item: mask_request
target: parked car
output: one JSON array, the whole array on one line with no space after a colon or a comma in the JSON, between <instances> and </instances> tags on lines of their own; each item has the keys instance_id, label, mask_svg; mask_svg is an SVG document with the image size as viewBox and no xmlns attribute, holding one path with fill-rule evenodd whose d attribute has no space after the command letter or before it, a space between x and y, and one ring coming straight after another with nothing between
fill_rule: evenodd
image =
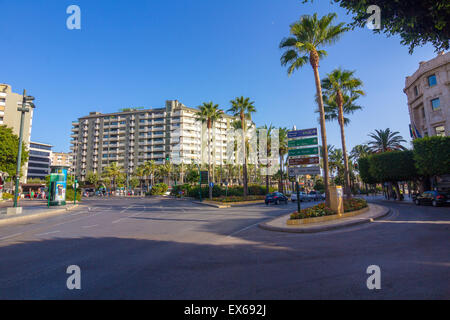
<instances>
[{"instance_id":1,"label":"parked car","mask_svg":"<svg viewBox=\"0 0 450 320\"><path fill-rule=\"evenodd\" d=\"M450 204L450 196L444 193L436 191L427 191L423 193L412 197L416 205L420 205L425 204L431 205L435 207L443 205Z\"/></svg>"},{"instance_id":2,"label":"parked car","mask_svg":"<svg viewBox=\"0 0 450 320\"><path fill-rule=\"evenodd\" d=\"M310 199L306 193L304 192L300 192L300 200L301 202L310 201ZM291 200L292 202L296 202L297 200L297 194L295 191L291 196Z\"/></svg>"},{"instance_id":3,"label":"parked car","mask_svg":"<svg viewBox=\"0 0 450 320\"><path fill-rule=\"evenodd\" d=\"M312 191L308 194L308 198L309 197L311 201L320 201L325 199L325 197L323 195L316 191Z\"/></svg>"},{"instance_id":4,"label":"parked car","mask_svg":"<svg viewBox=\"0 0 450 320\"><path fill-rule=\"evenodd\" d=\"M288 201L288 197L286 197L283 193L277 192L276 192L266 195L265 200L265 204L268 205L271 203L274 203L278 205L280 202L284 202L286 205Z\"/></svg>"}]
</instances>

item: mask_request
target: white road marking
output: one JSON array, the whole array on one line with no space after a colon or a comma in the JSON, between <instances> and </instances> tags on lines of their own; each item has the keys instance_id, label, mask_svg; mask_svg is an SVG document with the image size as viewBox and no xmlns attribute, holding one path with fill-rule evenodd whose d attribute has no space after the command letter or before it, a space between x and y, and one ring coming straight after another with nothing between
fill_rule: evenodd
<instances>
[{"instance_id":1,"label":"white road marking","mask_svg":"<svg viewBox=\"0 0 450 320\"><path fill-rule=\"evenodd\" d=\"M9 236L7 236L0 238L0 242L2 240L4 240L18 236L24 234L22 233L17 233Z\"/></svg>"},{"instance_id":2,"label":"white road marking","mask_svg":"<svg viewBox=\"0 0 450 320\"><path fill-rule=\"evenodd\" d=\"M146 207L144 206L142 211L141 212L137 214L133 214L129 216L122 218L119 219L112 222L112 224L115 224L120 222L126 219L136 217L144 213L145 213L145 211Z\"/></svg>"},{"instance_id":3,"label":"white road marking","mask_svg":"<svg viewBox=\"0 0 450 320\"><path fill-rule=\"evenodd\" d=\"M60 231L54 231L52 232L43 233L39 234L36 234L36 236L40 236L53 234L60 233Z\"/></svg>"},{"instance_id":4,"label":"white road marking","mask_svg":"<svg viewBox=\"0 0 450 320\"><path fill-rule=\"evenodd\" d=\"M256 223L244 228L232 233L233 234L231 234L226 237L231 237L239 233L247 230L251 228L256 226L262 222L258 222Z\"/></svg>"},{"instance_id":5,"label":"white road marking","mask_svg":"<svg viewBox=\"0 0 450 320\"><path fill-rule=\"evenodd\" d=\"M99 225L97 224L98 225L84 226L81 228L91 228L96 227Z\"/></svg>"}]
</instances>

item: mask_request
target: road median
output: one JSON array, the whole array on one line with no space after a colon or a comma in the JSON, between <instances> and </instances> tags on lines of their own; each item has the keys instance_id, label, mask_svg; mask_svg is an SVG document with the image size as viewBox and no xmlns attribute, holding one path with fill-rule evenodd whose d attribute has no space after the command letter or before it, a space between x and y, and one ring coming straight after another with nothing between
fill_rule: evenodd
<instances>
[{"instance_id":1,"label":"road median","mask_svg":"<svg viewBox=\"0 0 450 320\"><path fill-rule=\"evenodd\" d=\"M0 226L9 224L16 223L24 222L32 220L45 218L64 213L68 212L80 206L77 203L76 205L68 205L64 207L49 207L51 208L43 207L23 207L23 213L19 214L13 214L15 215L3 213L0 214Z\"/></svg>"},{"instance_id":2,"label":"road median","mask_svg":"<svg viewBox=\"0 0 450 320\"><path fill-rule=\"evenodd\" d=\"M337 216L323 217L324 219L315 218L308 221L298 221L295 223L290 220L290 214L279 217L270 221L259 224L260 228L271 231L294 233L316 233L333 230L366 223L369 223L386 216L390 213L390 209L381 205L369 204L369 208L365 210L361 210L360 214L350 213L341 217Z\"/></svg>"}]
</instances>

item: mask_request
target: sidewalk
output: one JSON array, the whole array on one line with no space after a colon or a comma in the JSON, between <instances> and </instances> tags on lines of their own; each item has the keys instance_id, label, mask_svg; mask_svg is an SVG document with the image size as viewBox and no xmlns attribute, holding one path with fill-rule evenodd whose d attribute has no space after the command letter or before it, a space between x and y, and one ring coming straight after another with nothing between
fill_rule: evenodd
<instances>
[{"instance_id":1,"label":"sidewalk","mask_svg":"<svg viewBox=\"0 0 450 320\"><path fill-rule=\"evenodd\" d=\"M58 214L64 213L77 208L79 204L74 205L70 204L63 207L53 207L47 208L49 207L43 205L37 206L24 206L22 210L23 210L23 214L7 215L7 208L0 208L0 225L8 224L10 223L21 222L30 220L38 218L43 218Z\"/></svg>"},{"instance_id":2,"label":"sidewalk","mask_svg":"<svg viewBox=\"0 0 450 320\"><path fill-rule=\"evenodd\" d=\"M360 197L368 201L381 201L387 203L404 204L413 205L414 203L414 201L407 196L405 196L404 200L400 201L398 200L394 200L392 197L390 200L386 199L383 195L371 196L363 196L361 195L357 197Z\"/></svg>"},{"instance_id":3,"label":"sidewalk","mask_svg":"<svg viewBox=\"0 0 450 320\"><path fill-rule=\"evenodd\" d=\"M266 230L273 231L293 233L316 233L326 231L372 222L385 216L390 213L390 209L376 204L369 204L370 209L368 211L357 216L339 219L325 222L291 226L287 226L287 221L290 217L290 214L279 217L271 221L259 224L259 227Z\"/></svg>"}]
</instances>

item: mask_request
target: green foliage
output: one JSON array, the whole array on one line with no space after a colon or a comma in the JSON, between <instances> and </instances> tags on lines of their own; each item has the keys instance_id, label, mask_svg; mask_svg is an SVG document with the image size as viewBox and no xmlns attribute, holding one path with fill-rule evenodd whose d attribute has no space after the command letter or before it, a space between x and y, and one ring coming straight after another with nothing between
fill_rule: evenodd
<instances>
[{"instance_id":1,"label":"green foliage","mask_svg":"<svg viewBox=\"0 0 450 320\"><path fill-rule=\"evenodd\" d=\"M199 173L197 169L191 169L193 170L189 170L186 176L186 181L191 184L198 183L200 179Z\"/></svg>"},{"instance_id":2,"label":"green foliage","mask_svg":"<svg viewBox=\"0 0 450 320\"><path fill-rule=\"evenodd\" d=\"M19 137L13 133L12 129L4 125L0 125L0 171L8 173L11 178L16 175L17 158L19 142ZM27 161L28 157L28 152L24 143L22 143L21 164L23 165Z\"/></svg>"},{"instance_id":3,"label":"green foliage","mask_svg":"<svg viewBox=\"0 0 450 320\"><path fill-rule=\"evenodd\" d=\"M131 188L134 189L138 187L140 183L139 179L135 178L132 178L129 182Z\"/></svg>"},{"instance_id":4,"label":"green foliage","mask_svg":"<svg viewBox=\"0 0 450 320\"><path fill-rule=\"evenodd\" d=\"M75 193L73 188L67 188L66 191L66 202L73 201L74 201L74 197ZM81 201L81 192L78 188L77 193L77 201Z\"/></svg>"},{"instance_id":5,"label":"green foliage","mask_svg":"<svg viewBox=\"0 0 450 320\"><path fill-rule=\"evenodd\" d=\"M424 176L430 176L448 174L450 173L450 137L445 137L435 136L433 137L427 137L414 140L414 158L418 172Z\"/></svg>"},{"instance_id":6,"label":"green foliage","mask_svg":"<svg viewBox=\"0 0 450 320\"><path fill-rule=\"evenodd\" d=\"M315 184L314 186L314 190L318 191L320 193L324 193L325 191L325 185L322 179L318 179Z\"/></svg>"},{"instance_id":7,"label":"green foliage","mask_svg":"<svg viewBox=\"0 0 450 320\"><path fill-rule=\"evenodd\" d=\"M360 0L332 0L353 15L352 27L365 27L368 19L372 15L367 13L368 7L372 4L378 5L381 9L381 30L374 30L375 33L383 32L389 36L400 35L402 45L409 46L409 50L412 55L415 47L430 43L434 46L436 51L449 50L450 28L450 2L447 0L424 0L408 1L378 0L374 1ZM303 0L303 3L310 1L314 0Z\"/></svg>"},{"instance_id":8,"label":"green foliage","mask_svg":"<svg viewBox=\"0 0 450 320\"><path fill-rule=\"evenodd\" d=\"M6 200L13 199L14 197L14 195L12 194L6 193L1 194L3 195L3 199Z\"/></svg>"},{"instance_id":9,"label":"green foliage","mask_svg":"<svg viewBox=\"0 0 450 320\"><path fill-rule=\"evenodd\" d=\"M153 195L164 195L168 190L168 185L164 183L160 183L155 185L154 185L151 190L150 194Z\"/></svg>"},{"instance_id":10,"label":"green foliage","mask_svg":"<svg viewBox=\"0 0 450 320\"><path fill-rule=\"evenodd\" d=\"M415 165L413 151L408 150L404 151L394 151L371 155L369 158L370 167L369 171L371 176L375 177L376 180L380 182L387 182L408 181L418 176L418 174Z\"/></svg>"},{"instance_id":11,"label":"green foliage","mask_svg":"<svg viewBox=\"0 0 450 320\"><path fill-rule=\"evenodd\" d=\"M358 159L358 168L361 180L365 183L370 184L374 184L378 182L376 178L371 175L370 170L370 161L368 157L362 157Z\"/></svg>"}]
</instances>

